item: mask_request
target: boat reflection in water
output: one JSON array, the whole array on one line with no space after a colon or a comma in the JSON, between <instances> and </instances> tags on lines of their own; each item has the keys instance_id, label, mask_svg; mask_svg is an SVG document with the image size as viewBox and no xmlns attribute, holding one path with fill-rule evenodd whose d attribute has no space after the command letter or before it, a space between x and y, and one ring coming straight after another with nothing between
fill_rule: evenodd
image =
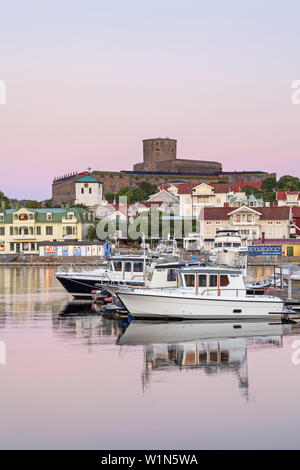
<instances>
[{"instance_id":1,"label":"boat reflection in water","mask_svg":"<svg viewBox=\"0 0 300 470\"><path fill-rule=\"evenodd\" d=\"M130 346L144 345L144 369L142 377L144 391L150 386L151 379L154 378L155 372L175 368L185 369L196 368L203 370L206 374L231 373L237 377L239 389L248 401L249 395L249 388L247 354L249 348L281 347L284 332L282 323L250 322L194 322L175 322L169 323L132 321L118 339L118 344Z\"/></svg>"}]
</instances>

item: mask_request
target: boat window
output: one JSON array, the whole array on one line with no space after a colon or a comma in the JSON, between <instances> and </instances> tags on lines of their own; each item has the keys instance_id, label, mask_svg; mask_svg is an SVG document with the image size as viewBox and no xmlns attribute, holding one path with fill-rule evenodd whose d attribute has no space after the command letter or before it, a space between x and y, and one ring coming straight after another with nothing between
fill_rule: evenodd
<instances>
[{"instance_id":1,"label":"boat window","mask_svg":"<svg viewBox=\"0 0 300 470\"><path fill-rule=\"evenodd\" d=\"M207 285L207 276L202 274L198 276L198 283L199 287L206 287Z\"/></svg>"},{"instance_id":2,"label":"boat window","mask_svg":"<svg viewBox=\"0 0 300 470\"><path fill-rule=\"evenodd\" d=\"M224 247L230 247L233 245L231 243L227 242L225 242L224 245Z\"/></svg>"},{"instance_id":3,"label":"boat window","mask_svg":"<svg viewBox=\"0 0 300 470\"><path fill-rule=\"evenodd\" d=\"M235 247L236 248L241 246L241 244L239 243L233 243L233 247Z\"/></svg>"},{"instance_id":4,"label":"boat window","mask_svg":"<svg viewBox=\"0 0 300 470\"><path fill-rule=\"evenodd\" d=\"M216 287L217 285L217 275L210 275L209 286L212 287Z\"/></svg>"},{"instance_id":5,"label":"boat window","mask_svg":"<svg viewBox=\"0 0 300 470\"><path fill-rule=\"evenodd\" d=\"M118 272L122 271L122 262L114 262L114 265L115 271L119 271Z\"/></svg>"},{"instance_id":6,"label":"boat window","mask_svg":"<svg viewBox=\"0 0 300 470\"><path fill-rule=\"evenodd\" d=\"M175 269L169 269L168 272L167 277L167 281L171 282L176 281L176 273Z\"/></svg>"},{"instance_id":7,"label":"boat window","mask_svg":"<svg viewBox=\"0 0 300 470\"><path fill-rule=\"evenodd\" d=\"M131 272L131 262L125 262L125 272Z\"/></svg>"},{"instance_id":8,"label":"boat window","mask_svg":"<svg viewBox=\"0 0 300 470\"><path fill-rule=\"evenodd\" d=\"M220 285L221 287L225 287L229 285L229 279L227 275L221 275L220 278Z\"/></svg>"},{"instance_id":9,"label":"boat window","mask_svg":"<svg viewBox=\"0 0 300 470\"><path fill-rule=\"evenodd\" d=\"M134 272L143 272L143 263L141 262L137 262L133 264L135 265L134 266L133 268Z\"/></svg>"},{"instance_id":10,"label":"boat window","mask_svg":"<svg viewBox=\"0 0 300 470\"><path fill-rule=\"evenodd\" d=\"M178 287L183 287L183 283L182 276L180 273L178 276Z\"/></svg>"},{"instance_id":11,"label":"boat window","mask_svg":"<svg viewBox=\"0 0 300 470\"><path fill-rule=\"evenodd\" d=\"M222 243L216 243L213 245L217 248L218 247L222 247Z\"/></svg>"},{"instance_id":12,"label":"boat window","mask_svg":"<svg viewBox=\"0 0 300 470\"><path fill-rule=\"evenodd\" d=\"M195 275L193 274L186 274L185 277L185 281L186 287L195 287Z\"/></svg>"}]
</instances>

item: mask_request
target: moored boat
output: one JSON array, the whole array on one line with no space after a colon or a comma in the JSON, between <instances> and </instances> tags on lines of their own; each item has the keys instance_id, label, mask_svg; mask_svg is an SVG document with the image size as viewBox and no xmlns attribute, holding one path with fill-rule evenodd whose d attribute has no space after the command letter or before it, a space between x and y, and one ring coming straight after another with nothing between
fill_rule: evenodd
<instances>
[{"instance_id":1,"label":"moored boat","mask_svg":"<svg viewBox=\"0 0 300 470\"><path fill-rule=\"evenodd\" d=\"M251 293L245 282L243 271L237 268L225 267L200 266L182 268L177 272L179 287L171 290L165 289L134 289L130 291L121 291L116 294L134 318L195 319L267 319L280 321L282 316L284 303L282 299L266 295L257 295Z\"/></svg>"}]
</instances>

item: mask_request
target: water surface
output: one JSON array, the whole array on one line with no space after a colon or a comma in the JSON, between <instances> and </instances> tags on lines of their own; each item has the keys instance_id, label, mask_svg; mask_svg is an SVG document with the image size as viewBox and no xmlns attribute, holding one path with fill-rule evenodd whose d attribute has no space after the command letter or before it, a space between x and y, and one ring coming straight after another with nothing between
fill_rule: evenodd
<instances>
[{"instance_id":1,"label":"water surface","mask_svg":"<svg viewBox=\"0 0 300 470\"><path fill-rule=\"evenodd\" d=\"M127 326L125 321L110 321L92 313L89 305L73 302L55 279L53 268L16 267L12 268L0 267L0 340L6 347L6 365L0 364L0 449L165 449L300 448L298 432L300 418L299 404L300 378L300 326L262 323L235 324L190 322L168 323L134 322Z\"/></svg>"}]
</instances>

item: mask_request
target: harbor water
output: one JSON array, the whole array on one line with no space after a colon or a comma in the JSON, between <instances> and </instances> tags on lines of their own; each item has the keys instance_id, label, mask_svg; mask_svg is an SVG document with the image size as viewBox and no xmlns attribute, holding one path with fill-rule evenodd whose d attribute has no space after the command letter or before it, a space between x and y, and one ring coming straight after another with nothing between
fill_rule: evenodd
<instances>
[{"instance_id":1,"label":"harbor water","mask_svg":"<svg viewBox=\"0 0 300 470\"><path fill-rule=\"evenodd\" d=\"M105 319L92 310L90 304L73 301L55 279L53 267L0 267L0 449L298 449L300 445L299 429L300 415L299 401L300 387L300 324L261 323L183 322L163 323ZM253 272L254 278L266 273Z\"/></svg>"}]
</instances>

